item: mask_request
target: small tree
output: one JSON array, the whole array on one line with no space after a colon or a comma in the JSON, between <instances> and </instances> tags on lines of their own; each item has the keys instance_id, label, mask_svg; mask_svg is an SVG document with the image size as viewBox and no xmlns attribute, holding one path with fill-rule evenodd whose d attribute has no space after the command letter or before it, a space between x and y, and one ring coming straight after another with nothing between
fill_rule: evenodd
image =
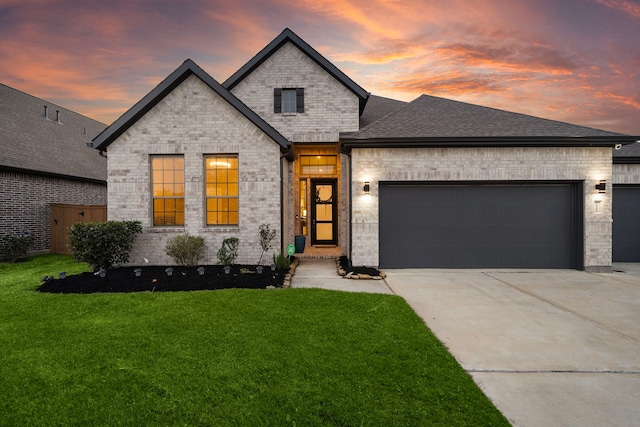
<instances>
[{"instance_id":1,"label":"small tree","mask_svg":"<svg viewBox=\"0 0 640 427\"><path fill-rule=\"evenodd\" d=\"M235 237L228 237L223 240L221 248L218 250L217 255L220 264L225 265L233 265L234 261L238 254L239 239Z\"/></svg>"},{"instance_id":2,"label":"small tree","mask_svg":"<svg viewBox=\"0 0 640 427\"><path fill-rule=\"evenodd\" d=\"M128 262L135 235L143 230L140 221L105 221L107 222L77 223L70 227L68 236L69 246L73 255L76 260L90 264L94 271L110 268L114 265L122 264Z\"/></svg>"},{"instance_id":3,"label":"small tree","mask_svg":"<svg viewBox=\"0 0 640 427\"><path fill-rule=\"evenodd\" d=\"M272 247L272 243L275 238L276 234L276 230L270 230L270 224L262 224L259 228L259 238L262 251L258 262L258 266L260 264L263 256L265 252L269 251Z\"/></svg>"},{"instance_id":4,"label":"small tree","mask_svg":"<svg viewBox=\"0 0 640 427\"><path fill-rule=\"evenodd\" d=\"M168 255L173 258L177 265L186 266L196 266L203 255L205 242L203 237L186 234L176 236L169 240L166 246L165 250Z\"/></svg>"}]
</instances>

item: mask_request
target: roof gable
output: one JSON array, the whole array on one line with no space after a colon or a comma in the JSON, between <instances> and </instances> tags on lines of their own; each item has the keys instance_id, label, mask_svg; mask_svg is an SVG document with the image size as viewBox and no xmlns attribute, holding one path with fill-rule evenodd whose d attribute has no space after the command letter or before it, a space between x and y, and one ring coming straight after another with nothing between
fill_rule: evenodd
<instances>
[{"instance_id":1,"label":"roof gable","mask_svg":"<svg viewBox=\"0 0 640 427\"><path fill-rule=\"evenodd\" d=\"M150 92L93 140L92 147L105 152L108 146L114 141L191 75L196 76L221 97L246 117L281 147L281 151L288 156L292 156L291 149L289 141L208 74L190 59L186 59L180 67L173 72Z\"/></svg>"},{"instance_id":2,"label":"roof gable","mask_svg":"<svg viewBox=\"0 0 640 427\"><path fill-rule=\"evenodd\" d=\"M293 44L328 73L353 93L359 98L359 104L360 114L362 114L369 95L366 91L298 36L287 27L283 32L272 41L249 61L224 82L223 86L229 90L231 90L265 61L286 43L289 42Z\"/></svg>"},{"instance_id":3,"label":"roof gable","mask_svg":"<svg viewBox=\"0 0 640 427\"><path fill-rule=\"evenodd\" d=\"M617 143L627 144L635 141L633 137L620 134L522 114L426 95L422 95L413 101L362 128L357 132L343 136L343 147L388 143L393 142L393 146L416 146L420 145L441 146L575 146L611 146Z\"/></svg>"},{"instance_id":4,"label":"roof gable","mask_svg":"<svg viewBox=\"0 0 640 427\"><path fill-rule=\"evenodd\" d=\"M42 99L38 98L0 83L0 169L36 174L63 177L94 182L106 182L107 176L106 159L93 149L87 147L87 143L107 126L102 123ZM47 117L45 117L45 105L47 109Z\"/></svg>"}]
</instances>

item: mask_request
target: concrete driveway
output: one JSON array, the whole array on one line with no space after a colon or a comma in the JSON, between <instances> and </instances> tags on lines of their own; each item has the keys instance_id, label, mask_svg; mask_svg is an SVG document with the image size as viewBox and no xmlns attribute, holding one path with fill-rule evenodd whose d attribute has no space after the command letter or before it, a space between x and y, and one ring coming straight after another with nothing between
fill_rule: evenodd
<instances>
[{"instance_id":1,"label":"concrete driveway","mask_svg":"<svg viewBox=\"0 0 640 427\"><path fill-rule=\"evenodd\" d=\"M514 426L640 426L640 268L636 265L613 265L619 272L596 274L570 270L426 270L418 269L386 270L388 286L409 303Z\"/></svg>"}]
</instances>

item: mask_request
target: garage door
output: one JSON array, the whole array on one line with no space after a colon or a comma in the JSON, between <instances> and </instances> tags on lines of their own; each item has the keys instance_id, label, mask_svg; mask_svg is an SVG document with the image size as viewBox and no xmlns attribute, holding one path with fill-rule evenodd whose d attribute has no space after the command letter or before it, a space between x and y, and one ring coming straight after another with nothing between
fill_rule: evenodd
<instances>
[{"instance_id":1,"label":"garage door","mask_svg":"<svg viewBox=\"0 0 640 427\"><path fill-rule=\"evenodd\" d=\"M492 267L515 268L583 268L582 245L582 185L578 183L510 184L414 184L380 183L379 221L380 266L384 268L483 268Z\"/></svg>"},{"instance_id":2,"label":"garage door","mask_svg":"<svg viewBox=\"0 0 640 427\"><path fill-rule=\"evenodd\" d=\"M614 262L640 262L640 187L634 186L614 186L613 193L613 201L612 214L613 218L612 241L612 257Z\"/></svg>"}]
</instances>

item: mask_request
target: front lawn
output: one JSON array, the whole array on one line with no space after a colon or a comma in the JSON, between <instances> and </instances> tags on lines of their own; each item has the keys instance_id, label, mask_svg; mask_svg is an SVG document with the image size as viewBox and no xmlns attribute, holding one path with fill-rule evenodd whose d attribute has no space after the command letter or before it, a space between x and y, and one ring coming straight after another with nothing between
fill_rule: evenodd
<instances>
[{"instance_id":1,"label":"front lawn","mask_svg":"<svg viewBox=\"0 0 640 427\"><path fill-rule=\"evenodd\" d=\"M0 264L0 425L229 425L236 426L281 425L448 425L509 425L401 297L383 295L347 293L312 289L199 291L195 292L69 295L36 293L41 277L64 271L71 273L89 270L69 257L46 255L18 264Z\"/></svg>"}]
</instances>

